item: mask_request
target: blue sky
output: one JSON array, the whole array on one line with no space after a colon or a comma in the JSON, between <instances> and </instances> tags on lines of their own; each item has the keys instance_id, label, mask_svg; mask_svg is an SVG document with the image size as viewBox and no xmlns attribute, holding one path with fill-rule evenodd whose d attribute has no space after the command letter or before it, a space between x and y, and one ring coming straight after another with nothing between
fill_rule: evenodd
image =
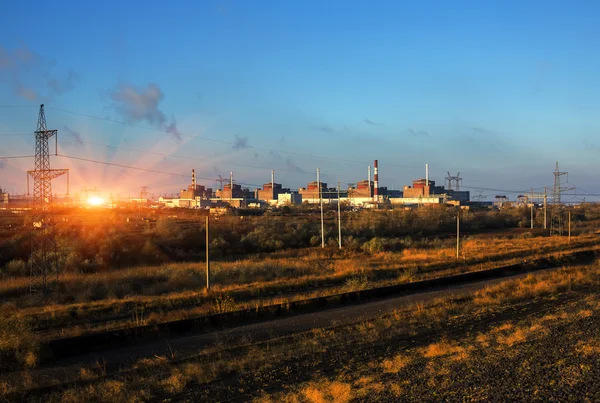
<instances>
[{"instance_id":1,"label":"blue sky","mask_svg":"<svg viewBox=\"0 0 600 403\"><path fill-rule=\"evenodd\" d=\"M514 190L551 186L555 161L559 161L572 183L592 193L600 193L595 176L600 149L598 113L600 109L599 2L555 1L196 1L184 2L136 1L64 2L3 1L0 11L0 105L24 105L32 108L0 108L0 133L28 133L35 129L38 105L45 102L49 127L59 129L61 154L182 174L195 168L200 177L212 179L233 171L237 182L257 185L270 180L270 168L276 169L277 181L293 189L306 184L319 166L329 184L355 182L366 178L367 165L379 158L382 185L398 189L424 174L424 163L430 163L432 179L442 184L447 171L460 172L465 186ZM60 157L52 159L54 167L69 167L73 173L75 191L86 185L123 195L137 192L145 184L155 193L175 193L188 182L186 178L92 164ZM19 193L24 189L24 171L31 168L32 160L5 160L0 171L0 186ZM32 153L32 137L6 136L0 156ZM133 124L125 125L78 115L71 112ZM484 191L490 200L497 191ZM215 187L215 181L203 180L206 185ZM89 143L121 147L112 149ZM163 154L188 158L167 158ZM144 154L126 148L151 152Z\"/></svg>"}]
</instances>

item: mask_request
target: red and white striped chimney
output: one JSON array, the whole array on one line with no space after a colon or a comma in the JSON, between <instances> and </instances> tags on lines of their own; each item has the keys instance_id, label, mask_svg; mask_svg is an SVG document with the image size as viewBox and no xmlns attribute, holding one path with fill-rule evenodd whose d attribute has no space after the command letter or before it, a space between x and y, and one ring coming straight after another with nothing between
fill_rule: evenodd
<instances>
[{"instance_id":1,"label":"red and white striped chimney","mask_svg":"<svg viewBox=\"0 0 600 403\"><path fill-rule=\"evenodd\" d=\"M374 160L374 196L377 200L378 199L379 191L378 172L378 160Z\"/></svg>"}]
</instances>

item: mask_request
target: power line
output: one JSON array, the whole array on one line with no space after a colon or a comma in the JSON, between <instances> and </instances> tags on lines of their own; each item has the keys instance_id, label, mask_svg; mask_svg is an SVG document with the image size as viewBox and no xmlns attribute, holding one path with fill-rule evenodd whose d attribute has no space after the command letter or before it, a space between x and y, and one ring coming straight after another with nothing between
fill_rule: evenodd
<instances>
[{"instance_id":1,"label":"power line","mask_svg":"<svg viewBox=\"0 0 600 403\"><path fill-rule=\"evenodd\" d=\"M479 190L484 190L497 192L512 193L523 193L530 192L530 190L513 190L501 189L487 188L481 187L467 186L463 185L462 187L465 188Z\"/></svg>"},{"instance_id":2,"label":"power line","mask_svg":"<svg viewBox=\"0 0 600 403\"><path fill-rule=\"evenodd\" d=\"M60 139L64 141L77 144L86 144L113 149L131 151L146 154L160 156L167 158L173 158L206 162L211 162L216 163L221 161L210 160L203 158L197 158L164 153L143 150L126 147L104 144L86 141L73 140L69 139ZM312 173L282 168L273 168L228 162L226 164L250 168L254 168L259 169L270 170L274 169L278 171L282 171L303 174L308 175L312 175Z\"/></svg>"},{"instance_id":3,"label":"power line","mask_svg":"<svg viewBox=\"0 0 600 403\"><path fill-rule=\"evenodd\" d=\"M168 175L175 176L183 177L187 178L192 176L187 174L176 173L144 168L121 164L102 161L79 157L72 156L63 154L57 154L57 156L82 161L105 165L135 170ZM260 187L261 185L252 184L248 183L237 183L241 185ZM214 181L214 178L201 177L195 176L199 179L210 181Z\"/></svg>"},{"instance_id":4,"label":"power line","mask_svg":"<svg viewBox=\"0 0 600 403\"><path fill-rule=\"evenodd\" d=\"M95 160L79 157L72 156L61 154L57 154L57 156L71 159L99 164L130 169L141 171L156 173L169 175L176 176L187 177L191 175L176 173L163 171L143 168L127 165Z\"/></svg>"},{"instance_id":5,"label":"power line","mask_svg":"<svg viewBox=\"0 0 600 403\"><path fill-rule=\"evenodd\" d=\"M165 134L172 135L168 130L151 126L147 126L129 122L73 111L61 108L49 107L46 108L65 113L108 122L139 128ZM333 161L337 161L362 165L369 164L369 162L333 157L288 151L257 146L247 145L246 148L270 152L316 159ZM187 135L180 133L180 137L195 139L234 146L235 142L200 136ZM410 165L386 164L386 166L395 168L414 169L422 169L422 166ZM461 171L478 171L483 169L477 168L470 169L461 169ZM311 173L288 170L285 171L291 172L309 174ZM259 168L259 167L248 166L248 167ZM267 170L272 168L263 168Z\"/></svg>"},{"instance_id":6,"label":"power line","mask_svg":"<svg viewBox=\"0 0 600 403\"><path fill-rule=\"evenodd\" d=\"M106 121L144 129L167 134L171 134L167 130L154 127L151 127L128 122L121 121L108 118L91 115L59 108L47 107L49 109L75 115L87 117L93 119ZM293 155L326 160L334 160L351 163L365 164L365 162L361 161L338 158L321 156L310 154L300 153L268 148L249 145L246 148L277 153ZM182 134L179 135L182 137L196 139L235 146L234 142L209 138L201 136L193 136Z\"/></svg>"},{"instance_id":7,"label":"power line","mask_svg":"<svg viewBox=\"0 0 600 403\"><path fill-rule=\"evenodd\" d=\"M50 109L69 114L86 117L92 119L105 121L129 126L171 135L170 131L154 127L141 125L129 122L77 112L60 108L48 107ZM283 154L292 155L316 159L335 161L364 165L370 162L323 156L311 154L294 152L257 146L247 145L246 148ZM180 134L181 137L196 139L234 146L236 144L230 141L213 139L208 137ZM384 164L389 167L409 169L422 169L424 166L389 164ZM477 171L482 169L476 168L470 169L460 169L463 171ZM313 174L311 173L294 171L290 170L285 171L308 174Z\"/></svg>"},{"instance_id":8,"label":"power line","mask_svg":"<svg viewBox=\"0 0 600 403\"><path fill-rule=\"evenodd\" d=\"M33 158L36 156L32 155L29 155L25 156L0 156L0 159L10 159L27 158Z\"/></svg>"},{"instance_id":9,"label":"power line","mask_svg":"<svg viewBox=\"0 0 600 403\"><path fill-rule=\"evenodd\" d=\"M0 136L4 137L7 136L30 136L33 134L31 133L0 133Z\"/></svg>"}]
</instances>

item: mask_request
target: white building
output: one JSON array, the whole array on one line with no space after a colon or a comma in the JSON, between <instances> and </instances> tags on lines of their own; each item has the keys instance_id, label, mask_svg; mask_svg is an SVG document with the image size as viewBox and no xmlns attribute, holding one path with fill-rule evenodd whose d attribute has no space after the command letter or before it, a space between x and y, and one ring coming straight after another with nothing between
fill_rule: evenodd
<instances>
[{"instance_id":1,"label":"white building","mask_svg":"<svg viewBox=\"0 0 600 403\"><path fill-rule=\"evenodd\" d=\"M298 193L281 193L283 194L278 194L277 203L278 206L303 204L302 203L302 195Z\"/></svg>"}]
</instances>

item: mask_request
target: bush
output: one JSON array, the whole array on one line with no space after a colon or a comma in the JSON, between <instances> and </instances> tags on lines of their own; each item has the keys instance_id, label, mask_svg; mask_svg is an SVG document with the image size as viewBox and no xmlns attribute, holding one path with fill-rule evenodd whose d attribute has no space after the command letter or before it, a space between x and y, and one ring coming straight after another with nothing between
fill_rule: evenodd
<instances>
[{"instance_id":1,"label":"bush","mask_svg":"<svg viewBox=\"0 0 600 403\"><path fill-rule=\"evenodd\" d=\"M25 276L29 274L28 266L25 261L20 259L12 260L6 264L4 272L8 275L13 276Z\"/></svg>"},{"instance_id":2,"label":"bush","mask_svg":"<svg viewBox=\"0 0 600 403\"><path fill-rule=\"evenodd\" d=\"M358 277L352 277L346 280L344 286L344 290L348 292L353 291L357 291L362 290L368 288L368 279L365 275Z\"/></svg>"},{"instance_id":3,"label":"bush","mask_svg":"<svg viewBox=\"0 0 600 403\"><path fill-rule=\"evenodd\" d=\"M384 251L384 245L383 241L379 238L378 237L374 237L368 241L363 244L362 249L365 253L373 254Z\"/></svg>"},{"instance_id":4,"label":"bush","mask_svg":"<svg viewBox=\"0 0 600 403\"><path fill-rule=\"evenodd\" d=\"M168 285L169 289L174 291L188 289L196 289L205 286L206 281L205 274L200 272L196 270L176 270L170 277L168 281Z\"/></svg>"},{"instance_id":5,"label":"bush","mask_svg":"<svg viewBox=\"0 0 600 403\"><path fill-rule=\"evenodd\" d=\"M33 334L28 323L24 318L17 316L11 311L11 308L8 304L0 310L0 371L8 371L17 370L25 368L31 368L35 366L37 362L38 344L37 338Z\"/></svg>"}]
</instances>

